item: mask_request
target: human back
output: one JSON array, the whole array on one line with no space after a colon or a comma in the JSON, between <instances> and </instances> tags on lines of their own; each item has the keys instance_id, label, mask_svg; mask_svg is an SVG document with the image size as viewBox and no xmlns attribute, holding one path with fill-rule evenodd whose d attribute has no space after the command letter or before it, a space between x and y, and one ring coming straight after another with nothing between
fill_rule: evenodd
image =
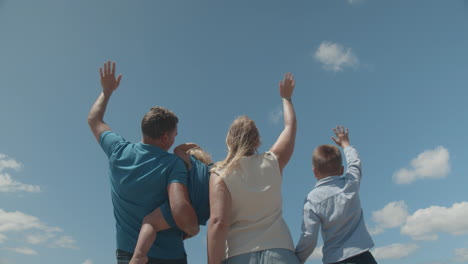
<instances>
[{"instance_id":1,"label":"human back","mask_svg":"<svg viewBox=\"0 0 468 264\"><path fill-rule=\"evenodd\" d=\"M228 246L226 258L251 252L274 248L294 249L290 233L288 228L282 216L282 202L281 187L282 179L276 156L270 152L257 154L240 159L237 168L230 173L223 176L223 180L229 190L232 200L232 210L231 227L228 234L227 241Z\"/></svg>"},{"instance_id":2,"label":"human back","mask_svg":"<svg viewBox=\"0 0 468 264\"><path fill-rule=\"evenodd\" d=\"M282 216L282 200L281 193L282 171L288 162L293 152L296 132L296 120L291 98L294 87L294 80L292 74L286 73L280 85L280 95L283 101L285 127L275 143L267 153L257 154L257 150L260 145L260 135L254 121L246 116L241 116L234 120L229 129L226 138L228 153L225 159L215 164L212 170L210 181L210 202L211 216L208 229L208 264L219 264L225 259L224 263L234 264L241 263L262 264L299 263L294 253L291 236Z\"/></svg>"},{"instance_id":3,"label":"human back","mask_svg":"<svg viewBox=\"0 0 468 264\"><path fill-rule=\"evenodd\" d=\"M117 248L129 252L133 252L139 232L143 218L152 211L168 200L167 185L172 182L186 182L186 171L183 162L176 156L165 151L158 147L141 143L130 143L113 132L103 132L101 139L101 145L108 155L109 161L111 192L112 200L116 222L116 228ZM167 257L172 258L183 258L185 253L179 230L169 229L162 232L149 251L148 255L155 258Z\"/></svg>"},{"instance_id":4,"label":"human back","mask_svg":"<svg viewBox=\"0 0 468 264\"><path fill-rule=\"evenodd\" d=\"M190 233L194 230L199 230L195 212L189 201L186 185L187 177L186 169L182 160L167 152L173 144L177 133L178 118L174 113L162 107L153 107L144 116L142 122L142 141L138 143L130 143L118 134L113 132L104 120L104 116L110 97L119 85L123 75L115 76L115 64L108 61L100 71L102 91L91 108L88 117L88 124L94 136L103 149L108 158L110 173L111 193L116 223L117 259L118 264L129 262L138 237L138 233L143 217L165 201L169 200L171 210L178 227L185 232ZM182 264L186 263L186 256L180 232L174 229L163 232L150 250L150 255L158 259L171 259L172 263Z\"/></svg>"}]
</instances>

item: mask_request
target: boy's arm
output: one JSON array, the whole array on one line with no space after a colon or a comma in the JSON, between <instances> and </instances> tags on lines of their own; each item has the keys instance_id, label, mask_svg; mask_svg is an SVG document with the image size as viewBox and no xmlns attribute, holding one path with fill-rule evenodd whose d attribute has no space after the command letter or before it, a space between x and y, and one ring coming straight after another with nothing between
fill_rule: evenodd
<instances>
[{"instance_id":1,"label":"boy's arm","mask_svg":"<svg viewBox=\"0 0 468 264\"><path fill-rule=\"evenodd\" d=\"M358 152L350 145L349 140L349 136L348 129L342 126L338 126L332 129L337 137L338 138L332 137L332 139L336 144L344 149L344 151L347 163L347 169L346 173L347 177L351 177L354 180L359 182L361 179L361 162L359 158Z\"/></svg>"},{"instance_id":2,"label":"boy's arm","mask_svg":"<svg viewBox=\"0 0 468 264\"><path fill-rule=\"evenodd\" d=\"M134 254L129 264L146 264L148 260L147 254L154 242L159 231L165 230L171 228L166 221L165 221L160 208L158 208L155 210L145 217L144 217Z\"/></svg>"},{"instance_id":3,"label":"boy's arm","mask_svg":"<svg viewBox=\"0 0 468 264\"><path fill-rule=\"evenodd\" d=\"M115 77L115 62L111 63L109 60L108 62L104 64L104 71L101 67L100 69L101 85L103 89L101 93L93 105L88 115L88 124L98 142L100 141L100 136L102 132L111 130L109 126L103 120L104 116L107 106L109 100L112 94L119 86L122 75L119 75L117 79Z\"/></svg>"},{"instance_id":4,"label":"boy's arm","mask_svg":"<svg viewBox=\"0 0 468 264\"><path fill-rule=\"evenodd\" d=\"M313 252L316 246L317 242L320 224L321 223L320 219L312 210L312 206L307 199L304 205L303 220L301 229L302 231L300 238L295 250L296 251L296 255L300 261L300 263L304 263L307 259Z\"/></svg>"},{"instance_id":5,"label":"boy's arm","mask_svg":"<svg viewBox=\"0 0 468 264\"><path fill-rule=\"evenodd\" d=\"M278 160L281 173L287 164L293 154L297 127L296 115L294 109L291 99L294 90L295 84L294 76L290 73L285 73L283 81L279 82L280 91L280 95L283 99L284 124L284 128L277 140L274 144L270 149L271 152L274 153Z\"/></svg>"}]
</instances>

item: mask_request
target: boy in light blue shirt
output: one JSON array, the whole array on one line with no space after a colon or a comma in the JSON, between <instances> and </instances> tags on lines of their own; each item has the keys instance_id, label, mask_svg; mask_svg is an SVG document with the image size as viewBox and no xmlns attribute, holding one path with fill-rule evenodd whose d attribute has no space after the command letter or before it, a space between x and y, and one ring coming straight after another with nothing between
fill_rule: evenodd
<instances>
[{"instance_id":1,"label":"boy in light blue shirt","mask_svg":"<svg viewBox=\"0 0 468 264\"><path fill-rule=\"evenodd\" d=\"M313 171L318 181L305 200L303 215L302 232L296 248L296 254L303 264L314 250L317 243L319 228L321 229L324 244L322 249L323 255L323 263L370 264L377 264L370 251L374 244L365 224L359 196L361 176L361 163L357 151L349 144L348 130L338 126L333 130L337 138L331 137L336 144L344 149L347 163L347 169L346 174L342 176L344 169L342 165L342 159L340 149L333 145L322 145L316 148L313 153Z\"/></svg>"}]
</instances>

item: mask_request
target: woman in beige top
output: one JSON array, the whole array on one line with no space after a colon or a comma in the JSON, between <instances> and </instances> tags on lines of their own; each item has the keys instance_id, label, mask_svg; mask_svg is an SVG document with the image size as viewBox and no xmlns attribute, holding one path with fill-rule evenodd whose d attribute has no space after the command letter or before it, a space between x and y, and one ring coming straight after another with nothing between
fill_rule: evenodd
<instances>
[{"instance_id":1,"label":"woman in beige top","mask_svg":"<svg viewBox=\"0 0 468 264\"><path fill-rule=\"evenodd\" d=\"M228 155L224 160L215 164L212 170L210 181L210 209L211 217L208 228L208 264L246 264L294 264L299 262L294 252L294 247L289 230L282 216L282 199L281 192L282 172L293 152L296 132L296 118L291 99L294 90L295 82L291 73L287 73L279 85L280 95L283 101L284 121L285 125L284 129L273 146L265 153L257 154L257 150L260 144L260 136L254 121L245 116L239 117L232 123L227 135L226 142L228 150Z\"/></svg>"}]
</instances>

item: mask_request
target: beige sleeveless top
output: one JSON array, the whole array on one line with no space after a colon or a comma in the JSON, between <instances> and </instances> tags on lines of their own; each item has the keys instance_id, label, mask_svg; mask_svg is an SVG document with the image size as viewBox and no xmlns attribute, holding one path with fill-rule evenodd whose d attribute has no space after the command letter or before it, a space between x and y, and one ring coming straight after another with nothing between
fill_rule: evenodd
<instances>
[{"instance_id":1,"label":"beige sleeveless top","mask_svg":"<svg viewBox=\"0 0 468 264\"><path fill-rule=\"evenodd\" d=\"M270 152L241 158L236 169L227 175L223 176L224 182L229 190L232 200L232 216L230 229L228 233L226 249L226 258L246 253L275 248L282 248L294 251L294 248L290 232L282 216L282 202L281 187L282 179L277 158L274 154Z\"/></svg>"}]
</instances>

